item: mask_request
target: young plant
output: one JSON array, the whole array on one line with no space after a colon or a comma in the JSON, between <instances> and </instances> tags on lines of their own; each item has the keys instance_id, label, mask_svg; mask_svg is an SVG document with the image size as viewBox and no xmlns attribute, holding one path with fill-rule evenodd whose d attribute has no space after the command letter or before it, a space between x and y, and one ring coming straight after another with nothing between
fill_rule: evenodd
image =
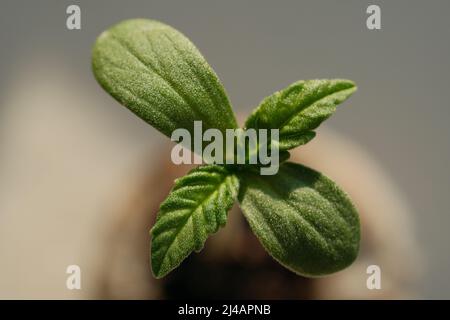
<instances>
[{"instance_id":1,"label":"young plant","mask_svg":"<svg viewBox=\"0 0 450 320\"><path fill-rule=\"evenodd\" d=\"M303 276L321 276L338 271L350 265L357 256L360 237L359 217L349 198L333 181L316 171L296 163L282 162L277 175L263 176L251 165L201 165L175 181L175 186L160 207L156 222L152 229L151 258L152 271L156 278L161 278L178 266L193 251L200 251L209 235L218 231L227 222L227 213L237 199L251 229L271 256L288 269ZM92 64L96 79L107 92L142 119L169 137L174 130L185 127L192 135L194 121L202 121L205 128L215 128L224 133L226 129L236 129L237 124L227 96L217 76L193 44L182 34L168 25L152 20L135 19L121 22L101 34L94 45ZM338 79L298 81L264 99L247 120L244 129L279 129L279 148L282 161L288 158L288 150L307 143L316 136L314 130L335 111L337 105L349 97L357 89L352 81Z\"/></svg>"}]
</instances>

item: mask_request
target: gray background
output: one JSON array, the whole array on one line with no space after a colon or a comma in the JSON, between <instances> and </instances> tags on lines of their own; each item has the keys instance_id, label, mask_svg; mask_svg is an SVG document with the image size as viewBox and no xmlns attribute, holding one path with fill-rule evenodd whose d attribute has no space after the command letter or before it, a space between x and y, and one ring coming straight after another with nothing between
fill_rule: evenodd
<instances>
[{"instance_id":1,"label":"gray background","mask_svg":"<svg viewBox=\"0 0 450 320\"><path fill-rule=\"evenodd\" d=\"M2 98L9 89L16 70L33 56L50 54L64 62L77 77L81 77L87 86L98 89L89 69L91 47L97 35L109 26L125 18L146 17L163 21L182 31L195 43L221 78L235 108L248 112L265 96L298 79L339 77L353 79L360 88L351 103L334 115L326 124L362 144L393 178L414 210L418 237L428 266L420 288L423 298L450 298L450 279L447 275L450 269L449 234L450 218L450 171L447 166L450 162L449 127L450 108L448 96L450 67L450 41L449 1L217 1L1 1L0 12L0 126L4 127L3 111L14 106L4 104ZM82 31L68 31L65 27L65 8L72 3L80 4L82 12ZM382 31L368 31L365 25L366 9L369 4L379 4L382 10ZM112 108L102 114L103 121L120 122L126 111L119 108ZM123 132L143 140L155 135L154 131L131 126ZM109 101L105 95L101 98Z\"/></svg>"}]
</instances>

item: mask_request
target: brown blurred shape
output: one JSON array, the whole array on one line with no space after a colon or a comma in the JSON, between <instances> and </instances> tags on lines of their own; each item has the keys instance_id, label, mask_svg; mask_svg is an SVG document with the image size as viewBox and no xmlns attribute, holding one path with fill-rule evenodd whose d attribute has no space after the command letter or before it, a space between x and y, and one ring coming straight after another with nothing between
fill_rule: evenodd
<instances>
[{"instance_id":1,"label":"brown blurred shape","mask_svg":"<svg viewBox=\"0 0 450 320\"><path fill-rule=\"evenodd\" d=\"M136 185L135 193L122 207L122 219L111 232L100 279L101 284L98 296L102 298L185 298L218 299L222 298L245 299L374 298L402 298L415 296L414 284L419 268L416 250L406 209L389 181L375 163L356 147L332 132L324 131L316 142L293 151L290 161L298 161L320 170L333 178L350 194L360 211L362 228L362 239L360 255L353 266L334 275L318 279L308 279L292 273L273 260L264 250L249 228L237 205L229 212L227 225L207 240L204 250L198 254L193 253L173 272L161 280L153 279L150 270L150 241L149 230L153 224L159 205L169 193L175 179L187 173L191 166L176 166L171 163L169 150L162 153L159 165L148 171ZM366 267L371 264L380 265L382 273L382 290L368 290L366 286ZM406 258L413 265L403 270L397 270ZM405 226L402 230L393 230L392 224Z\"/></svg>"}]
</instances>

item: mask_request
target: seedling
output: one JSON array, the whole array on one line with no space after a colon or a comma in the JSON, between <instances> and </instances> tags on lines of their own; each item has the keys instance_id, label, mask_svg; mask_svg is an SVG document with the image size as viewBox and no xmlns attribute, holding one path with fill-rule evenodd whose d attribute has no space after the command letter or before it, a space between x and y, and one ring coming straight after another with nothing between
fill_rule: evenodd
<instances>
[{"instance_id":1,"label":"seedling","mask_svg":"<svg viewBox=\"0 0 450 320\"><path fill-rule=\"evenodd\" d=\"M151 230L151 262L153 274L158 278L163 277L178 266L193 251L200 251L209 235L225 225L228 211L237 199L252 230L268 253L282 265L296 273L305 276L321 276L338 271L350 265L357 256L360 238L359 217L349 198L333 181L318 172L299 164L287 162L290 149L305 144L314 138L316 128L335 111L337 105L349 97L357 89L352 81L339 79L298 81L264 99L247 120L243 129L279 129L280 168L275 175L260 175L259 164L211 164L201 165L175 181L175 186L160 207L155 224ZM182 34L168 25L152 20L135 19L121 22L101 34L95 44L93 51L93 71L97 80L108 93L142 119L169 137L177 129L182 128L193 134L195 121L202 121L204 129L212 128L224 133L228 129L237 129L237 122L226 94L217 76L193 44Z\"/></svg>"}]
</instances>

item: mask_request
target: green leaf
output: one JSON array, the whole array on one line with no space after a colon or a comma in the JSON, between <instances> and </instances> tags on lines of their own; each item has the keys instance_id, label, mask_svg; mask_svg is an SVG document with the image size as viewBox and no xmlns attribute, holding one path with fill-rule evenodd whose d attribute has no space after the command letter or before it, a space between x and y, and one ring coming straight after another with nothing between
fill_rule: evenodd
<instances>
[{"instance_id":1,"label":"green leaf","mask_svg":"<svg viewBox=\"0 0 450 320\"><path fill-rule=\"evenodd\" d=\"M280 131L280 150L287 150L306 143L313 139L315 135L314 130L335 111L337 105L345 100L357 89L353 81L337 79L335 80L319 80L299 81L292 84L287 88L277 92L263 100L260 105L250 116L246 122L245 127L259 129L263 128L268 129L274 129L278 128Z\"/></svg>"},{"instance_id":2,"label":"green leaf","mask_svg":"<svg viewBox=\"0 0 450 320\"><path fill-rule=\"evenodd\" d=\"M214 233L226 223L227 213L236 199L239 187L238 178L224 167L215 165L208 165L196 168L187 175L177 180L173 189L166 200L161 204L156 223L151 231L152 237L151 256L153 273L157 278L161 278L175 268L193 251L201 251L209 234Z\"/></svg>"},{"instance_id":3,"label":"green leaf","mask_svg":"<svg viewBox=\"0 0 450 320\"><path fill-rule=\"evenodd\" d=\"M102 87L118 101L148 123L169 137L176 128L187 128L192 134L194 120L202 120L204 130L211 128L216 128L223 131L228 128L237 128L236 121L224 89L215 73L192 43L181 33L169 26L156 21L140 19L133 19L124 21L110 28L98 37L93 50L92 64L95 77Z\"/></svg>"},{"instance_id":4,"label":"green leaf","mask_svg":"<svg viewBox=\"0 0 450 320\"><path fill-rule=\"evenodd\" d=\"M239 198L242 210L252 229L266 250L279 262L287 268L298 274L306 276L321 276L341 270L351 264L356 257L359 249L360 231L358 214L349 199L334 182L317 172L301 165L292 163L284 163L276 176L263 176L249 171L240 173L240 191Z\"/></svg>"}]
</instances>

